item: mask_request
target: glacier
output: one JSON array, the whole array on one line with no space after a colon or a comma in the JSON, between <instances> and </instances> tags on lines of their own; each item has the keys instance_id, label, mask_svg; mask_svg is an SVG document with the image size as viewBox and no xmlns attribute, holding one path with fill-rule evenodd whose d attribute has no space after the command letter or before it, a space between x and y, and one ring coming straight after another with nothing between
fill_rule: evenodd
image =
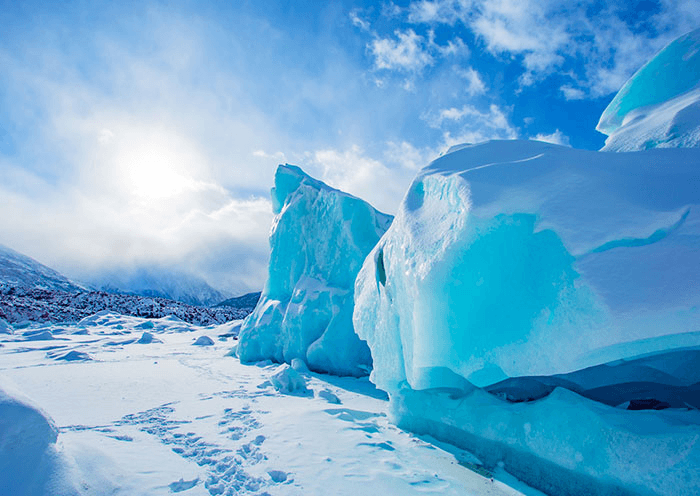
<instances>
[{"instance_id":1,"label":"glacier","mask_svg":"<svg viewBox=\"0 0 700 496\"><path fill-rule=\"evenodd\" d=\"M700 354L700 149L661 149L627 153L600 153L533 141L492 141L480 144L457 146L425 167L413 181L389 229L367 257L356 279L353 321L356 332L370 346L374 366L370 379L390 395L392 421L409 430L431 435L475 452L488 465L504 464L507 471L545 492L572 494L690 494L689 488L700 487L696 467L700 465L700 377L697 373Z\"/></svg>"},{"instance_id":2,"label":"glacier","mask_svg":"<svg viewBox=\"0 0 700 496\"><path fill-rule=\"evenodd\" d=\"M291 363L295 359L303 360L311 370L339 375L363 376L369 372L372 362L369 348L354 332L352 323L354 284L356 276L365 258L391 223L392 217L378 211L362 200L333 188L309 176L296 166L280 164L275 175L275 185L271 193L275 216L270 237L271 253L267 280L257 305L241 326L237 351L239 358L245 362L268 360Z\"/></svg>"},{"instance_id":3,"label":"glacier","mask_svg":"<svg viewBox=\"0 0 700 496\"><path fill-rule=\"evenodd\" d=\"M673 41L641 68L628 80L603 113L596 129L608 136L603 151L635 151L653 148L700 147L700 28Z\"/></svg>"}]
</instances>

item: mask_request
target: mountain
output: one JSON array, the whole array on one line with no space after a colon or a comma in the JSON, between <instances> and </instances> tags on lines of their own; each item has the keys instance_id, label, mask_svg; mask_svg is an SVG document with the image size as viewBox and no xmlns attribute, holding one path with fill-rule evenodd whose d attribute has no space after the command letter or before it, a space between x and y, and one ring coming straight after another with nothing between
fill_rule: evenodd
<instances>
[{"instance_id":1,"label":"mountain","mask_svg":"<svg viewBox=\"0 0 700 496\"><path fill-rule=\"evenodd\" d=\"M25 255L17 252L3 245L0 245L0 286L11 287L23 287L39 289L64 291L69 293L85 291L84 287L70 280L58 272Z\"/></svg>"},{"instance_id":2,"label":"mountain","mask_svg":"<svg viewBox=\"0 0 700 496\"><path fill-rule=\"evenodd\" d=\"M107 272L89 280L91 284L105 292L137 295L169 299L196 306L209 306L214 305L227 298L231 294L225 294L213 288L203 279L197 276L183 272L156 267L139 267L139 268Z\"/></svg>"},{"instance_id":3,"label":"mountain","mask_svg":"<svg viewBox=\"0 0 700 496\"><path fill-rule=\"evenodd\" d=\"M248 309L252 310L256 305L260 298L262 292L252 292L241 296L231 298L223 301L213 306L214 308L221 307L230 307L240 309Z\"/></svg>"}]
</instances>

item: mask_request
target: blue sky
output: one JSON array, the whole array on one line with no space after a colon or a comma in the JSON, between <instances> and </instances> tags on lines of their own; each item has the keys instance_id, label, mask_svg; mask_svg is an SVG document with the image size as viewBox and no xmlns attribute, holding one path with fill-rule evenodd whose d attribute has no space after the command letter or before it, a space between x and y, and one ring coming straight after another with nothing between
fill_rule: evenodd
<instances>
[{"instance_id":1,"label":"blue sky","mask_svg":"<svg viewBox=\"0 0 700 496\"><path fill-rule=\"evenodd\" d=\"M416 171L452 144L496 138L543 139L579 148L599 149L605 138L594 130L600 115L624 81L669 41L700 25L700 0L617 2L583 1L570 3L528 0L447 0L400 2L60 2L17 2L0 0L0 229L0 242L53 266L73 277L87 279L103 271L143 265L175 266L204 276L215 286L237 291L259 287L264 280L271 213L268 194L277 163L295 163L316 177L366 199L385 211L393 212Z\"/></svg>"}]
</instances>

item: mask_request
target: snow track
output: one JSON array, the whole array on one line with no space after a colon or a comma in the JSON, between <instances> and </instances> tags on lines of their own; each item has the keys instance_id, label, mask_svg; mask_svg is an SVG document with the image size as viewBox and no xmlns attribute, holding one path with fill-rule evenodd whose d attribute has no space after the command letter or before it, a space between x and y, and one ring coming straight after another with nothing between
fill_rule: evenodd
<instances>
[{"instance_id":1,"label":"snow track","mask_svg":"<svg viewBox=\"0 0 700 496\"><path fill-rule=\"evenodd\" d=\"M51 494L112 495L255 495L492 494L497 495L538 494L502 473L493 479L476 458L455 448L437 448L432 440L415 437L390 424L385 412L387 397L366 379L344 378L294 371L288 366L267 362L246 366L226 354L234 343L233 323L199 328L171 318L150 320L113 314L105 314L77 325L60 327L45 324L16 329L0 337L0 375L7 378L45 410L58 426L59 434L55 449L64 462L66 486L76 490ZM306 388L281 389L274 379L289 375L303 382ZM202 335L213 339L213 346L193 346ZM27 339L43 333L54 338L48 341ZM154 339L139 342L146 328ZM64 356L90 358L65 361ZM47 494L28 490L25 495Z\"/></svg>"}]
</instances>

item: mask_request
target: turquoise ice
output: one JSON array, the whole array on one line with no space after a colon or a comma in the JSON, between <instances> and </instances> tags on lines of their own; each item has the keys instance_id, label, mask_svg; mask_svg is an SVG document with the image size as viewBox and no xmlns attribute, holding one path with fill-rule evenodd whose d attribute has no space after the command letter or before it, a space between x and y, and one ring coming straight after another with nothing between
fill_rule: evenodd
<instances>
[{"instance_id":1,"label":"turquoise ice","mask_svg":"<svg viewBox=\"0 0 700 496\"><path fill-rule=\"evenodd\" d=\"M255 310L242 324L239 339L238 354L242 361L250 362L268 359L282 363L301 358L311 370L342 375L367 375L372 363L368 346L355 335L352 324L354 281L364 259L391 223L391 216L379 212L362 200L332 188L308 176L297 166L281 165L276 172L272 200L275 217L270 238L271 255L267 282Z\"/></svg>"},{"instance_id":2,"label":"turquoise ice","mask_svg":"<svg viewBox=\"0 0 700 496\"><path fill-rule=\"evenodd\" d=\"M633 75L620 90L601 116L597 130L609 136L604 147L605 151L631 151L662 147L695 147L700 145L700 28L673 41Z\"/></svg>"},{"instance_id":3,"label":"turquoise ice","mask_svg":"<svg viewBox=\"0 0 700 496\"><path fill-rule=\"evenodd\" d=\"M391 226L367 258L356 280L354 322L356 332L370 346L374 367L369 379L389 393L391 419L402 428L437 438L473 451L491 470L500 467L549 494L691 495L700 485L699 357L700 343L700 149L672 149L625 153L590 152L532 141L493 141L477 145L457 147L422 170L412 183Z\"/></svg>"}]
</instances>

